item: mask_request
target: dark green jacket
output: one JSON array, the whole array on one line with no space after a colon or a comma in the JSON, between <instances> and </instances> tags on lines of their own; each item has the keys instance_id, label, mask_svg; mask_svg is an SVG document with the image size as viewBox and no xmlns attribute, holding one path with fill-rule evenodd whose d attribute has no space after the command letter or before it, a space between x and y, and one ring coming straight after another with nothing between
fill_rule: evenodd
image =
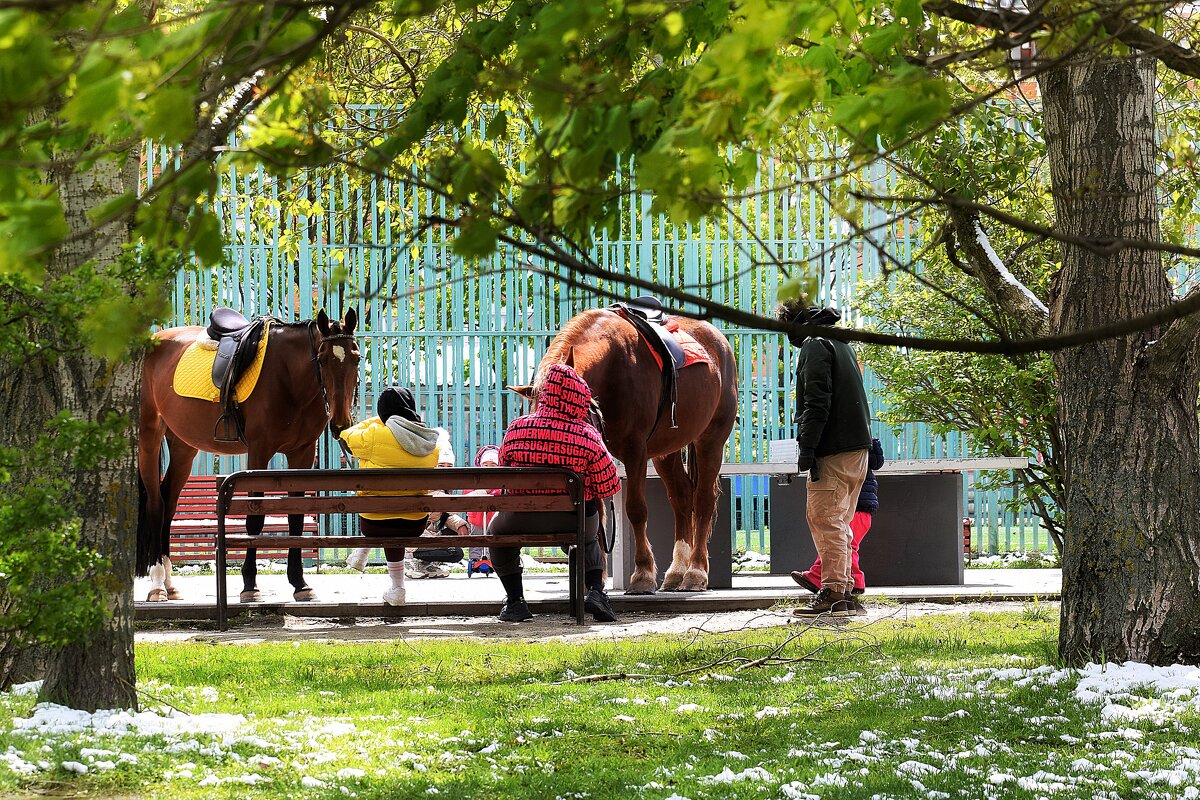
<instances>
[{"instance_id":1,"label":"dark green jacket","mask_svg":"<svg viewBox=\"0 0 1200 800\"><path fill-rule=\"evenodd\" d=\"M843 452L870 448L872 440L869 423L870 414L863 383L855 355L849 345L841 341L810 336L801 345L796 378L797 398L798 446L814 449L817 458Z\"/></svg>"}]
</instances>

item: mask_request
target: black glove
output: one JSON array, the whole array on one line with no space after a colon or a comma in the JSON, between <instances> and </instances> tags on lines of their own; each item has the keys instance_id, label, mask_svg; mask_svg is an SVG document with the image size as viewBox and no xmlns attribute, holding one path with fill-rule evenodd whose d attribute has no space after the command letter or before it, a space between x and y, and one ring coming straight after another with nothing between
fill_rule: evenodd
<instances>
[{"instance_id":1,"label":"black glove","mask_svg":"<svg viewBox=\"0 0 1200 800\"><path fill-rule=\"evenodd\" d=\"M798 473L803 473L808 471L816 465L816 458L814 448L798 447L798 456L797 469Z\"/></svg>"}]
</instances>

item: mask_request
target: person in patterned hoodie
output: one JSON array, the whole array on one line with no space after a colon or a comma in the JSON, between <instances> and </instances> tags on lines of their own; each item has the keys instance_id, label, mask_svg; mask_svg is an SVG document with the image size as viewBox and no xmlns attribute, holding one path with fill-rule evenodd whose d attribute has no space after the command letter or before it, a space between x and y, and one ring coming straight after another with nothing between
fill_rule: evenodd
<instances>
[{"instance_id":1,"label":"person in patterned hoodie","mask_svg":"<svg viewBox=\"0 0 1200 800\"><path fill-rule=\"evenodd\" d=\"M572 367L554 363L545 370L536 397L537 404L533 413L514 420L508 428L501 444L499 462L501 466L554 466L572 469L583 478L586 506L586 547L584 555L585 582L589 589L584 607L598 621L617 621L604 589L603 554L597 538L600 501L615 494L620 486L614 462L597 430L587 421L592 392ZM501 621L521 622L533 617L523 596L522 573L519 548L491 547L492 565L506 592L506 601L499 617ZM489 526L489 534L532 533L560 530L573 524L574 512L500 512Z\"/></svg>"}]
</instances>

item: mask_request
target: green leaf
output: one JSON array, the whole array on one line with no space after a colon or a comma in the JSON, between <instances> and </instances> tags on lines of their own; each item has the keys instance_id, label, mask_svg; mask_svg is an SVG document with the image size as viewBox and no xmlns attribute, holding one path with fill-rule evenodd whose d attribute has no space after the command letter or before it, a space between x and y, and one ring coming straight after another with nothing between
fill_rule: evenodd
<instances>
[{"instance_id":1,"label":"green leaf","mask_svg":"<svg viewBox=\"0 0 1200 800\"><path fill-rule=\"evenodd\" d=\"M133 206L138 201L134 193L128 192L113 198L89 210L88 217L93 224L102 224L116 218Z\"/></svg>"},{"instance_id":2,"label":"green leaf","mask_svg":"<svg viewBox=\"0 0 1200 800\"><path fill-rule=\"evenodd\" d=\"M192 218L189 226L190 240L192 252L203 266L218 266L225 261L224 240L219 221L215 215L209 211L198 211Z\"/></svg>"},{"instance_id":3,"label":"green leaf","mask_svg":"<svg viewBox=\"0 0 1200 800\"><path fill-rule=\"evenodd\" d=\"M144 135L165 144L175 144L183 141L194 131L196 122L196 98L194 93L187 89L172 87L165 87L148 95L144 103L145 113L142 124Z\"/></svg>"},{"instance_id":4,"label":"green leaf","mask_svg":"<svg viewBox=\"0 0 1200 800\"><path fill-rule=\"evenodd\" d=\"M474 217L466 220L459 228L456 236L452 243L452 248L455 253L465 258L483 258L494 252L496 248L496 239L499 229L497 225L489 219Z\"/></svg>"},{"instance_id":5,"label":"green leaf","mask_svg":"<svg viewBox=\"0 0 1200 800\"><path fill-rule=\"evenodd\" d=\"M0 276L14 274L34 279L39 278L43 271L42 262L50 250L69 234L69 230L61 206L57 199L32 199L8 203L0 203Z\"/></svg>"},{"instance_id":6,"label":"green leaf","mask_svg":"<svg viewBox=\"0 0 1200 800\"><path fill-rule=\"evenodd\" d=\"M114 62L95 60L91 67L80 72L77 89L62 111L63 117L79 127L95 131L101 131L124 110L128 92L128 74L122 67Z\"/></svg>"},{"instance_id":7,"label":"green leaf","mask_svg":"<svg viewBox=\"0 0 1200 800\"><path fill-rule=\"evenodd\" d=\"M508 114L501 108L486 125L485 138L489 140L496 140L506 135L508 126Z\"/></svg>"}]
</instances>

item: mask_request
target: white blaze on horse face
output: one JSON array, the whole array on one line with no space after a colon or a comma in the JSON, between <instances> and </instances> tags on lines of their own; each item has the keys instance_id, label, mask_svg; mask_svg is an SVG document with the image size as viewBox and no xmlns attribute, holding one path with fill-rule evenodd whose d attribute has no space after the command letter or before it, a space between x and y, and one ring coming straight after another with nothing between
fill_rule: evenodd
<instances>
[{"instance_id":1,"label":"white blaze on horse face","mask_svg":"<svg viewBox=\"0 0 1200 800\"><path fill-rule=\"evenodd\" d=\"M340 346L334 346L330 349L332 349L333 354L339 362L344 362L346 354L345 349Z\"/></svg>"}]
</instances>

